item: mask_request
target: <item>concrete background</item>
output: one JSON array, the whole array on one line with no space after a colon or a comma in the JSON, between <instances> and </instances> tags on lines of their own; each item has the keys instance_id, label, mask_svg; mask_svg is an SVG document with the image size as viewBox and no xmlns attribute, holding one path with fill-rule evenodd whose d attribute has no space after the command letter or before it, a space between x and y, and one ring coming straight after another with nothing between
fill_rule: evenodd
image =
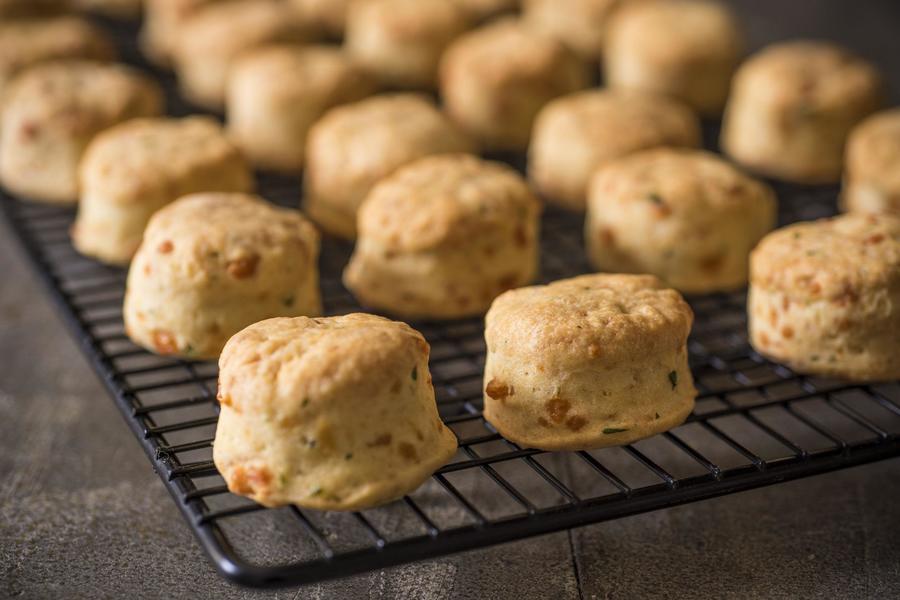
<instances>
[{"instance_id":1,"label":"concrete background","mask_svg":"<svg viewBox=\"0 0 900 600\"><path fill-rule=\"evenodd\" d=\"M258 592L230 586L214 572L114 407L69 337L30 272L4 224L0 228L0 597L293 598L347 597L358 598L886 598L900 595L900 550L895 537L900 528L898 461L894 460L764 489L351 578L279 592ZM734 3L743 16L753 47L784 37L813 36L840 40L874 59L888 72L894 99L900 86L900 2L878 2L746 0Z\"/></svg>"}]
</instances>

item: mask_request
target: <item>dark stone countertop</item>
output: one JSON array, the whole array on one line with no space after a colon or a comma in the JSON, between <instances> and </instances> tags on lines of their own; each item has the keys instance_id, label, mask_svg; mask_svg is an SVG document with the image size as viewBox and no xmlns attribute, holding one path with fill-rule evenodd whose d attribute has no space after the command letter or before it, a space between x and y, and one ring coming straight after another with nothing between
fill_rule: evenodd
<instances>
[{"instance_id":1,"label":"dark stone countertop","mask_svg":"<svg viewBox=\"0 0 900 600\"><path fill-rule=\"evenodd\" d=\"M115 597L183 598L320 598L683 598L887 598L900 594L900 512L895 499L900 496L899 462L894 460L712 500L355 577L278 592L259 592L231 586L215 573L115 409L29 272L5 225L0 227L0 538L0 596L80 598ZM900 2L851 3L840 0L735 1L744 18L752 46L787 37L812 36L839 40L873 58L888 72L894 98L900 85Z\"/></svg>"}]
</instances>

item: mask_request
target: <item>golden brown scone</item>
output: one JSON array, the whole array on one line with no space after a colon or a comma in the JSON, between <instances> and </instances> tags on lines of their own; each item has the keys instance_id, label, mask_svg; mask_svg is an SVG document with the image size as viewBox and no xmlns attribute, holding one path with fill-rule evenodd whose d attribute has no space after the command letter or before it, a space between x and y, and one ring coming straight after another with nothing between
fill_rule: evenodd
<instances>
[{"instance_id":1,"label":"golden brown scone","mask_svg":"<svg viewBox=\"0 0 900 600\"><path fill-rule=\"evenodd\" d=\"M613 14L631 0L523 0L523 18L526 24L545 34L555 37L567 45L585 60L597 61L602 55L604 42L607 37L608 23Z\"/></svg>"},{"instance_id":2,"label":"golden brown scone","mask_svg":"<svg viewBox=\"0 0 900 600\"><path fill-rule=\"evenodd\" d=\"M304 208L312 219L327 232L346 238L353 238L356 234L356 215L359 205L377 181L417 158L437 154L473 151L473 145L428 98L415 94L391 94L378 96L329 110L309 131L306 150L306 169L304 175Z\"/></svg>"},{"instance_id":3,"label":"golden brown scone","mask_svg":"<svg viewBox=\"0 0 900 600\"><path fill-rule=\"evenodd\" d=\"M684 102L704 115L715 116L721 113L728 95L731 78L743 51L742 34L733 14L724 4L715 0L655 0L629 3L610 20L604 54L604 75L607 85L613 88L632 89L669 95Z\"/></svg>"},{"instance_id":4,"label":"golden brown scone","mask_svg":"<svg viewBox=\"0 0 900 600\"><path fill-rule=\"evenodd\" d=\"M326 46L271 45L248 51L237 60L232 68L227 89L226 109L229 133L251 160L259 167L281 171L298 171L303 164L307 133L314 122L332 107L361 99L375 92L376 88L374 80L337 48Z\"/></svg>"},{"instance_id":5,"label":"golden brown scone","mask_svg":"<svg viewBox=\"0 0 900 600\"><path fill-rule=\"evenodd\" d=\"M347 11L351 0L288 0L294 7L304 22L317 29L324 30L329 37L338 38L344 35Z\"/></svg>"},{"instance_id":6,"label":"golden brown scone","mask_svg":"<svg viewBox=\"0 0 900 600\"><path fill-rule=\"evenodd\" d=\"M540 109L553 98L584 88L590 83L587 66L559 41L533 32L516 19L505 19L462 35L450 45L442 58L440 68L440 89L448 114L466 131L490 150L522 150L527 146L533 122Z\"/></svg>"},{"instance_id":7,"label":"golden brown scone","mask_svg":"<svg viewBox=\"0 0 900 600\"><path fill-rule=\"evenodd\" d=\"M415 0L353 0L348 8L345 38L345 48L353 59L377 77L381 84L389 88L428 89L435 87L439 60L446 46L470 26L464 10L445 0L434 2Z\"/></svg>"},{"instance_id":8,"label":"golden brown scone","mask_svg":"<svg viewBox=\"0 0 900 600\"><path fill-rule=\"evenodd\" d=\"M0 19L6 20L11 19L55 16L64 13L68 8L66 0L0 0Z\"/></svg>"},{"instance_id":9,"label":"golden brown scone","mask_svg":"<svg viewBox=\"0 0 900 600\"><path fill-rule=\"evenodd\" d=\"M173 52L173 59L181 90L187 99L205 108L216 110L223 109L228 73L233 62L241 52L269 43L303 43L313 40L313 32L297 15L288 4L277 0L234 0L227 2L203 6L189 19L180 26Z\"/></svg>"},{"instance_id":10,"label":"golden brown scone","mask_svg":"<svg viewBox=\"0 0 900 600\"><path fill-rule=\"evenodd\" d=\"M143 24L140 34L139 41L142 52L152 61L161 66L170 66L177 41L180 36L180 28L188 20L202 7L222 1L220 0L144 0Z\"/></svg>"},{"instance_id":11,"label":"golden brown scone","mask_svg":"<svg viewBox=\"0 0 900 600\"><path fill-rule=\"evenodd\" d=\"M140 15L144 0L71 0L73 7L77 9L94 13L118 19L135 19Z\"/></svg>"},{"instance_id":12,"label":"golden brown scone","mask_svg":"<svg viewBox=\"0 0 900 600\"><path fill-rule=\"evenodd\" d=\"M247 496L268 507L292 504L307 508L338 511L359 510L390 502L414 490L455 454L457 443L453 432L444 425L438 413L428 367L429 347L422 335L405 324L366 314L354 314L328 318L275 318L251 325L230 339L221 356L218 395L221 407L213 451L214 461L232 493Z\"/></svg>"},{"instance_id":13,"label":"golden brown scone","mask_svg":"<svg viewBox=\"0 0 900 600\"><path fill-rule=\"evenodd\" d=\"M129 270L124 306L124 319L127 334L135 343L156 353L198 359L217 358L229 337L258 320L279 316L319 315L322 311L318 273L319 235L313 226L297 211L277 207L255 196L236 193L200 193L183 197L156 212L151 219Z\"/></svg>"},{"instance_id":14,"label":"golden brown scone","mask_svg":"<svg viewBox=\"0 0 900 600\"><path fill-rule=\"evenodd\" d=\"M128 119L159 114L163 108L162 92L155 83L135 70L121 65L106 65L85 61L54 61L36 65L15 78L4 93L4 102L0 119L0 181L9 192L35 200L56 203L74 203L78 196L77 166L88 143L100 131Z\"/></svg>"},{"instance_id":15,"label":"golden brown scone","mask_svg":"<svg viewBox=\"0 0 900 600\"><path fill-rule=\"evenodd\" d=\"M900 109L893 109L877 113L869 117L851 131L846 148L846 161L841 198L844 209L853 212L890 212L900 214Z\"/></svg>"},{"instance_id":16,"label":"golden brown scone","mask_svg":"<svg viewBox=\"0 0 900 600\"><path fill-rule=\"evenodd\" d=\"M758 352L803 373L859 380L894 380L900 378L900 219L891 215L854 214L796 224L778 230L765 237L751 255L748 307L750 341Z\"/></svg>"},{"instance_id":17,"label":"golden brown scone","mask_svg":"<svg viewBox=\"0 0 900 600\"><path fill-rule=\"evenodd\" d=\"M358 218L359 238L353 255L344 273L344 283L363 304L398 315L419 318L457 318L485 313L494 298L502 292L532 282L538 268L539 203L522 178L508 166L464 154L450 154L423 158L403 167L377 184L360 207Z\"/></svg>"},{"instance_id":18,"label":"golden brown scone","mask_svg":"<svg viewBox=\"0 0 900 600\"><path fill-rule=\"evenodd\" d=\"M784 180L808 183L824 183L837 181L842 173L844 146L849 131L863 118L878 108L882 101L882 79L874 67L849 51L829 43L813 41L796 41L771 45L753 56L740 67L735 75L723 123L721 143L723 150L742 165L766 175Z\"/></svg>"},{"instance_id":19,"label":"golden brown scone","mask_svg":"<svg viewBox=\"0 0 900 600\"><path fill-rule=\"evenodd\" d=\"M585 230L586 246L592 263L599 271L654 274L679 291L695 294L738 289L747 284L749 254L758 241L775 226L777 209L775 194L767 185L744 174L714 154L699 150L661 148L636 153L602 166L592 177Z\"/></svg>"},{"instance_id":20,"label":"golden brown scone","mask_svg":"<svg viewBox=\"0 0 900 600\"><path fill-rule=\"evenodd\" d=\"M143 232L151 216L159 209L182 196L197 192L250 192L253 188L253 174L247 162L238 149L229 141L216 121L207 117L195 116L182 119L165 118L133 119L104 131L91 142L80 164L80 199L78 213L72 232L73 243L80 252L108 263L127 264L139 246Z\"/></svg>"},{"instance_id":21,"label":"golden brown scone","mask_svg":"<svg viewBox=\"0 0 900 600\"><path fill-rule=\"evenodd\" d=\"M463 9L471 22L478 23L499 15L512 12L518 8L519 0L449 0L454 4Z\"/></svg>"},{"instance_id":22,"label":"golden brown scone","mask_svg":"<svg viewBox=\"0 0 900 600\"><path fill-rule=\"evenodd\" d=\"M0 95L14 76L26 68L45 61L60 59L87 59L101 61L107 61L115 58L115 49L110 39L102 30L82 19L74 17L60 17L56 18L13 21L0 21Z\"/></svg>"},{"instance_id":23,"label":"golden brown scone","mask_svg":"<svg viewBox=\"0 0 900 600\"><path fill-rule=\"evenodd\" d=\"M627 444L679 426L692 411L696 394L688 364L687 339L693 320L693 312L677 291L665 288L661 281L651 275L608 275L596 274L561 280L545 286L533 286L509 291L497 298L487 314L485 334L487 351L484 380L484 417L506 438L522 446L550 450L578 450Z\"/></svg>"},{"instance_id":24,"label":"golden brown scone","mask_svg":"<svg viewBox=\"0 0 900 600\"><path fill-rule=\"evenodd\" d=\"M669 98L638 92L591 90L573 94L551 101L541 110L536 120L528 155L528 173L531 181L543 196L571 210L581 211L585 209L587 190L591 175L597 168L610 161L636 151L659 146L678 146L697 147L700 142L700 123L695 114L685 106Z\"/></svg>"}]
</instances>

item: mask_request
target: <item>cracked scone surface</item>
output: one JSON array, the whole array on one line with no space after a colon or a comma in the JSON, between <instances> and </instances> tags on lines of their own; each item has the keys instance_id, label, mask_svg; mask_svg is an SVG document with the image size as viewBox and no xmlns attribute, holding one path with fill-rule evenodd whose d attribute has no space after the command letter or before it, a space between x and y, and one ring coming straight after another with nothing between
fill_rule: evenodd
<instances>
[{"instance_id":1,"label":"cracked scone surface","mask_svg":"<svg viewBox=\"0 0 900 600\"><path fill-rule=\"evenodd\" d=\"M842 172L845 141L851 129L861 120L880 106L883 98L883 79L873 66L848 50L826 42L803 40L773 44L743 62L735 74L722 126L721 147L732 159L750 169L775 178L806 183L825 183L837 181Z\"/></svg>"},{"instance_id":2,"label":"cracked scone surface","mask_svg":"<svg viewBox=\"0 0 900 600\"><path fill-rule=\"evenodd\" d=\"M63 204L74 203L78 197L77 167L86 147L96 134L107 128L129 119L157 115L163 110L163 97L158 85L130 67L72 60L47 62L34 66L15 79L4 92L4 101L0 118L0 179L8 191L34 200Z\"/></svg>"},{"instance_id":3,"label":"cracked scone surface","mask_svg":"<svg viewBox=\"0 0 900 600\"><path fill-rule=\"evenodd\" d=\"M47 19L0 21L0 93L17 73L40 62L58 59L82 59L102 61L112 60L116 55L115 47L104 31L82 19L74 17L59 17Z\"/></svg>"},{"instance_id":4,"label":"cracked scone surface","mask_svg":"<svg viewBox=\"0 0 900 600\"><path fill-rule=\"evenodd\" d=\"M530 283L538 270L539 203L522 178L509 167L470 155L449 154L424 158L403 167L377 185L364 201L359 214L359 237L355 251L344 273L345 284L363 304L408 317L454 318L484 313L494 298L505 290Z\"/></svg>"},{"instance_id":5,"label":"cracked scone surface","mask_svg":"<svg viewBox=\"0 0 900 600\"><path fill-rule=\"evenodd\" d=\"M326 46L271 45L245 52L232 67L227 89L226 108L229 133L256 166L286 172L299 171L303 165L307 134L313 123L332 107L361 99L374 93L376 89L375 80L359 66L353 63L342 50Z\"/></svg>"},{"instance_id":6,"label":"cracked scone surface","mask_svg":"<svg viewBox=\"0 0 900 600\"><path fill-rule=\"evenodd\" d=\"M357 510L383 504L411 492L454 455L457 445L455 435L444 425L438 413L428 367L429 347L421 334L405 324L365 313L327 318L274 318L251 325L229 340L219 361L219 397L221 409L213 451L214 461L231 490L267 506L290 504L321 510Z\"/></svg>"},{"instance_id":7,"label":"cracked scone surface","mask_svg":"<svg viewBox=\"0 0 900 600\"><path fill-rule=\"evenodd\" d=\"M597 168L612 160L636 151L659 146L697 147L701 142L700 124L696 114L680 102L662 96L634 91L591 90L568 95L550 102L538 114L528 154L528 176L539 192L550 200L572 210L581 211L585 209L587 190L591 176Z\"/></svg>"},{"instance_id":8,"label":"cracked scone surface","mask_svg":"<svg viewBox=\"0 0 900 600\"><path fill-rule=\"evenodd\" d=\"M750 341L757 351L800 372L858 380L884 380L900 378L900 218L888 215L847 214L839 217L795 224L775 231L762 240L751 256L751 282L748 303Z\"/></svg>"},{"instance_id":9,"label":"cracked scone surface","mask_svg":"<svg viewBox=\"0 0 900 600\"><path fill-rule=\"evenodd\" d=\"M852 131L848 140L841 198L844 209L853 212L888 212L900 215L900 109L892 109L877 113L867 118Z\"/></svg>"},{"instance_id":10,"label":"cracked scone surface","mask_svg":"<svg viewBox=\"0 0 900 600\"><path fill-rule=\"evenodd\" d=\"M486 148L494 150L521 150L527 146L534 120L541 107L554 98L587 87L590 81L587 65L558 40L536 33L516 19L507 18L461 35L449 46L442 57L439 72L441 94L448 114L467 132Z\"/></svg>"},{"instance_id":11,"label":"cracked scone surface","mask_svg":"<svg viewBox=\"0 0 900 600\"><path fill-rule=\"evenodd\" d=\"M124 305L125 332L135 343L155 353L193 358L216 358L229 338L243 328L259 320L280 316L317 315L322 311L318 272L319 236L314 227L297 211L277 207L254 195L231 193L202 193L186 196L159 210L151 219L129 270Z\"/></svg>"},{"instance_id":12,"label":"cracked scone surface","mask_svg":"<svg viewBox=\"0 0 900 600\"><path fill-rule=\"evenodd\" d=\"M329 111L310 128L307 142L304 181L304 209L317 224L329 233L351 239L356 236L357 209L375 183L402 166L424 156L474 151L473 143L426 97L418 94L404 93L379 95L357 102L337 107Z\"/></svg>"},{"instance_id":13,"label":"cracked scone surface","mask_svg":"<svg viewBox=\"0 0 900 600\"><path fill-rule=\"evenodd\" d=\"M77 217L72 232L73 243L81 253L115 264L127 264L139 246L143 232L151 216L159 209L182 196L198 192L247 192L253 189L253 174L247 162L216 121L207 117L194 116L181 119L167 118L134 119L104 131L93 140L80 164L81 191Z\"/></svg>"},{"instance_id":14,"label":"cracked scone surface","mask_svg":"<svg viewBox=\"0 0 900 600\"><path fill-rule=\"evenodd\" d=\"M682 423L692 411L696 394L689 367L686 344L693 320L693 312L677 291L666 288L658 278L648 275L610 275L596 274L562 280L543 286L532 286L510 291L497 298L487 314L485 333L487 352L484 380L484 417L506 438L522 446L550 450L577 450L626 444L672 428Z\"/></svg>"},{"instance_id":15,"label":"cracked scone surface","mask_svg":"<svg viewBox=\"0 0 900 600\"><path fill-rule=\"evenodd\" d=\"M636 153L608 164L597 171L592 178L585 230L586 245L591 262L599 271L652 274L684 293L707 293L738 289L747 284L749 256L756 243L776 226L777 206L775 194L769 186L748 176L714 154L699 150L660 148Z\"/></svg>"},{"instance_id":16,"label":"cracked scone surface","mask_svg":"<svg viewBox=\"0 0 900 600\"><path fill-rule=\"evenodd\" d=\"M684 102L704 115L715 116L721 113L727 97L732 75L742 55L743 47L741 31L732 13L725 4L712 0L658 0L629 3L618 10L609 23L603 63L606 82L611 88L632 89L668 95Z\"/></svg>"}]
</instances>

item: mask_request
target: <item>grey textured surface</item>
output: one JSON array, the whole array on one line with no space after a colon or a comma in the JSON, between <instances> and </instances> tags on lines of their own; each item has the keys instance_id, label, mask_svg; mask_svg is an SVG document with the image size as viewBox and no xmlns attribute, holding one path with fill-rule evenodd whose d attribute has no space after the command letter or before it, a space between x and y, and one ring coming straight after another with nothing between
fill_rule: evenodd
<instances>
[{"instance_id":1,"label":"grey textured surface","mask_svg":"<svg viewBox=\"0 0 900 600\"><path fill-rule=\"evenodd\" d=\"M117 412L54 313L3 225L0 229L0 597L295 598L345 597L364 598L883 598L900 595L900 550L895 537L900 528L898 461L889 461L769 488L356 577L280 592L256 592L230 586L214 572ZM850 44L867 55L886 57L880 63L890 74L892 91L900 90L900 3L873 2L862 5L836 0L782 2L739 1L753 45L788 36L826 36Z\"/></svg>"}]
</instances>

